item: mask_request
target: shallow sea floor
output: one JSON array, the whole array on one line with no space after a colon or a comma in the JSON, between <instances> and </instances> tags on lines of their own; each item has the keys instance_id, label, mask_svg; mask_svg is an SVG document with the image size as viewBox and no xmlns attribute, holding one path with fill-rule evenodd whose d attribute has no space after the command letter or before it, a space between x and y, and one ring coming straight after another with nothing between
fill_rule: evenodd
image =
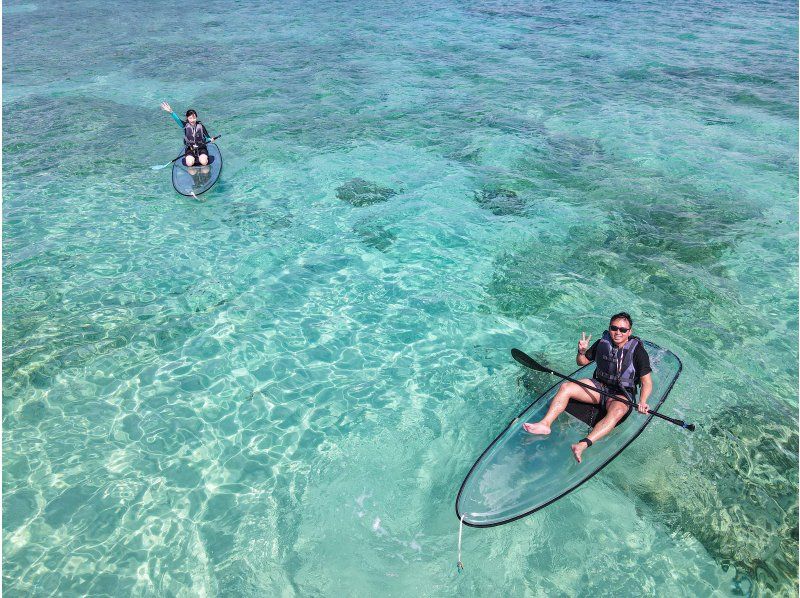
<instances>
[{"instance_id":1,"label":"shallow sea floor","mask_svg":"<svg viewBox=\"0 0 800 598\"><path fill-rule=\"evenodd\" d=\"M792 2L329 2L244 2L207 4L187 16L170 3L77 1L66 3L3 3L3 579L5 595L180 596L797 595L798 510L798 261L797 4ZM455 493L475 458L518 412L554 380L524 372L509 357L516 346L556 368L571 371L579 333L600 334L609 314L624 308L635 315L636 333L676 352L685 370L663 411L699 425L694 435L656 420L626 452L578 491L534 515L503 527L464 531L464 573L456 574ZM180 149L180 131L158 105L164 99L180 113L193 106L219 140L225 162L220 183L198 201L174 193L165 164Z\"/></svg>"}]
</instances>

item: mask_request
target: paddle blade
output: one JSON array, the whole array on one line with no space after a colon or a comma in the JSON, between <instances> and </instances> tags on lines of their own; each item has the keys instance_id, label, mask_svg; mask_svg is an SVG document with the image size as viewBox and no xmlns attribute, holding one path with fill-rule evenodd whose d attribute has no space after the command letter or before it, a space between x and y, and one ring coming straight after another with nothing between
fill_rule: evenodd
<instances>
[{"instance_id":1,"label":"paddle blade","mask_svg":"<svg viewBox=\"0 0 800 598\"><path fill-rule=\"evenodd\" d=\"M551 373L553 371L541 365L526 354L518 349L512 348L511 352L512 358L522 365L531 369L547 373Z\"/></svg>"}]
</instances>

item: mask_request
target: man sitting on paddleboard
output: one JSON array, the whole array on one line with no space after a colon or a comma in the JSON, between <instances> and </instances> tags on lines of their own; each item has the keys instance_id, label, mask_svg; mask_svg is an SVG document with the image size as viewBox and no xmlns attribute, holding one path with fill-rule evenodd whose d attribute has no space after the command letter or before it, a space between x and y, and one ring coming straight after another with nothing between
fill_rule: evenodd
<instances>
[{"instance_id":1,"label":"man sitting on paddleboard","mask_svg":"<svg viewBox=\"0 0 800 598\"><path fill-rule=\"evenodd\" d=\"M594 361L597 366L592 378L580 380L585 384L589 384L605 393L634 401L638 386L641 386L641 397L636 408L641 413L647 413L648 408L647 401L652 391L651 367L649 357L640 339L632 335L632 318L628 313L622 312L611 317L608 330L589 348L591 335L587 338L584 332L578 344L577 365L585 366ZM540 422L523 424L524 430L532 434L546 435L550 433L553 422L566 408L570 399L600 406L602 418L596 423L587 437L572 445L572 450L579 464L584 450L610 432L630 411L631 407L625 403L587 389L572 382L564 382L554 397L544 418Z\"/></svg>"},{"instance_id":2,"label":"man sitting on paddleboard","mask_svg":"<svg viewBox=\"0 0 800 598\"><path fill-rule=\"evenodd\" d=\"M188 167L193 167L197 161L202 166L207 166L209 162L207 146L207 142L213 142L215 138L210 136L202 122L198 121L196 111L192 109L187 110L186 115L187 121L182 121L167 102L162 102L161 108L170 113L173 118L184 131L184 136L185 154L183 158L184 164Z\"/></svg>"}]
</instances>

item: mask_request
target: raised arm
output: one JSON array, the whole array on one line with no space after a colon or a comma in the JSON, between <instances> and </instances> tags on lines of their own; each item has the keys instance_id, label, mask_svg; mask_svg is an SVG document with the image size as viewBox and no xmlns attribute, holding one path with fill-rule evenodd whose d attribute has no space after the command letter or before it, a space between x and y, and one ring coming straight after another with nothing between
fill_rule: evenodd
<instances>
[{"instance_id":1,"label":"raised arm","mask_svg":"<svg viewBox=\"0 0 800 598\"><path fill-rule=\"evenodd\" d=\"M578 349L576 357L576 362L579 366L583 366L588 365L592 361L586 357L586 353L589 347L589 344L591 340L591 335L589 335L587 339L585 332L582 332L582 337L578 343Z\"/></svg>"},{"instance_id":2,"label":"raised arm","mask_svg":"<svg viewBox=\"0 0 800 598\"><path fill-rule=\"evenodd\" d=\"M161 107L164 111L169 112L178 125L182 128L184 127L184 123L175 112L171 108L168 102L162 102Z\"/></svg>"}]
</instances>

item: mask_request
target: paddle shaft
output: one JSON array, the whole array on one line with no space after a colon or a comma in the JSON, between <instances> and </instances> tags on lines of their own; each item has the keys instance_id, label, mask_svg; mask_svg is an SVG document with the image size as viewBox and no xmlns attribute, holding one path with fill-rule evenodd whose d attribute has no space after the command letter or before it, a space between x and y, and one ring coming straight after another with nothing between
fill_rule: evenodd
<instances>
[{"instance_id":1,"label":"paddle shaft","mask_svg":"<svg viewBox=\"0 0 800 598\"><path fill-rule=\"evenodd\" d=\"M518 362L528 368L552 374L563 379L577 384L580 386L598 393L609 398L623 402L633 407L638 407L634 402L605 392L582 382L541 365L532 358L523 352L517 349L512 349L512 357ZM695 428L694 424L688 424L684 421L675 419L654 411L647 410L646 414L652 415L679 426L693 432Z\"/></svg>"}]
</instances>

